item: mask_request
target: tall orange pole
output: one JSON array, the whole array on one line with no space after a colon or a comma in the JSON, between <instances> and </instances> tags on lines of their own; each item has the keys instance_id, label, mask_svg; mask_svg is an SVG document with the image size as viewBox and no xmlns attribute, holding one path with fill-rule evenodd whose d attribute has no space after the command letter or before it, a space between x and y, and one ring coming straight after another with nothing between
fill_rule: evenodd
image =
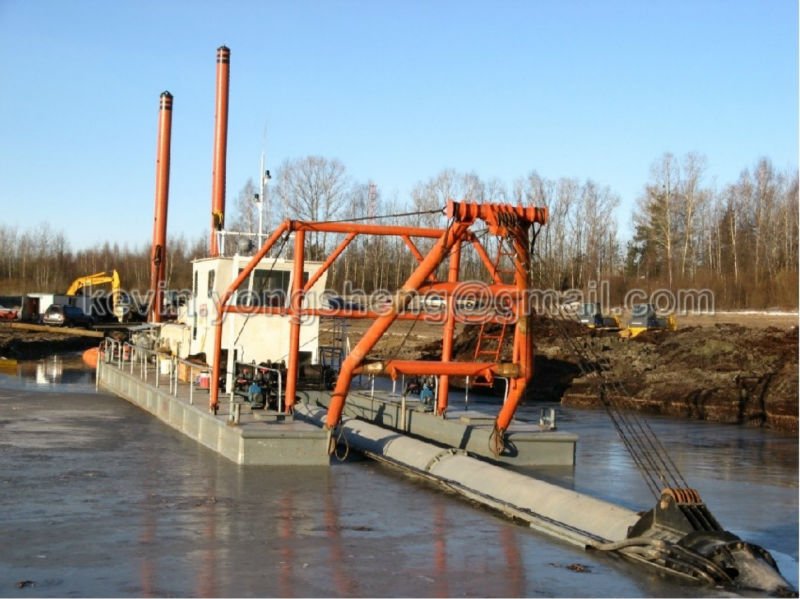
<instances>
[{"instance_id":1,"label":"tall orange pole","mask_svg":"<svg viewBox=\"0 0 800 599\"><path fill-rule=\"evenodd\" d=\"M455 315L456 307L454 295L450 294L447 299L447 315L444 327L443 335L442 356L441 361L445 363L452 361L453 342L455 327ZM436 414L441 415L446 411L448 405L449 385L450 376L447 374L441 374L439 381L438 397L436 409ZM461 242L459 239L454 245L450 255L448 278L448 283L457 283L459 278L461 247Z\"/></svg>"},{"instance_id":2,"label":"tall orange pole","mask_svg":"<svg viewBox=\"0 0 800 599\"><path fill-rule=\"evenodd\" d=\"M215 127L212 184L212 205L210 243L210 254L213 258L219 255L219 251L216 232L224 227L226 173L227 145L228 113L230 62L230 49L222 45L217 51Z\"/></svg>"},{"instance_id":3,"label":"tall orange pole","mask_svg":"<svg viewBox=\"0 0 800 599\"><path fill-rule=\"evenodd\" d=\"M305 232L299 229L295 234L295 245L293 261L292 287L290 301L291 312L290 321L290 342L287 367L287 377L285 391L285 408L288 414L292 412L295 398L299 369L300 332L302 319L300 312L302 308L303 294L304 250Z\"/></svg>"},{"instance_id":4,"label":"tall orange pole","mask_svg":"<svg viewBox=\"0 0 800 599\"><path fill-rule=\"evenodd\" d=\"M151 296L150 322L161 323L161 313L163 297L163 286L165 278L166 252L167 208L168 204L173 96L166 90L160 97L159 122L158 128L156 170L156 182L153 237L151 255L150 286Z\"/></svg>"}]
</instances>

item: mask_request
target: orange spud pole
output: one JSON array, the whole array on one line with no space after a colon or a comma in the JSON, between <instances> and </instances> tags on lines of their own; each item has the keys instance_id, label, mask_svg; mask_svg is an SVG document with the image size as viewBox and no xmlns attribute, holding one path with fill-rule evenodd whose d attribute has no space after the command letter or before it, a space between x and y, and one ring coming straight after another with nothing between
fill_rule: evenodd
<instances>
[{"instance_id":1,"label":"orange spud pole","mask_svg":"<svg viewBox=\"0 0 800 599\"><path fill-rule=\"evenodd\" d=\"M166 90L160 97L160 102L157 146L155 203L153 233L151 254L150 285L151 306L150 311L150 322L161 323L161 314L163 294L163 283L165 278L167 215L169 185L173 96Z\"/></svg>"},{"instance_id":2,"label":"orange spud pole","mask_svg":"<svg viewBox=\"0 0 800 599\"><path fill-rule=\"evenodd\" d=\"M228 113L230 62L230 49L222 45L217 51L216 90L216 101L212 185L212 203L210 249L210 255L215 258L219 253L216 232L224 227L226 172L227 147Z\"/></svg>"}]
</instances>

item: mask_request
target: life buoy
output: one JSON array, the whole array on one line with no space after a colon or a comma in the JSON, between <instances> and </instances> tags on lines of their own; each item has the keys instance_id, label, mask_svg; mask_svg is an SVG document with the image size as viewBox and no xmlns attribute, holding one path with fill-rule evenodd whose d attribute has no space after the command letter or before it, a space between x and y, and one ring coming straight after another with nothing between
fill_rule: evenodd
<instances>
[{"instance_id":1,"label":"life buoy","mask_svg":"<svg viewBox=\"0 0 800 599\"><path fill-rule=\"evenodd\" d=\"M82 357L83 362L88 366L92 368L96 368L97 364L99 351L97 347L93 347L83 352Z\"/></svg>"}]
</instances>

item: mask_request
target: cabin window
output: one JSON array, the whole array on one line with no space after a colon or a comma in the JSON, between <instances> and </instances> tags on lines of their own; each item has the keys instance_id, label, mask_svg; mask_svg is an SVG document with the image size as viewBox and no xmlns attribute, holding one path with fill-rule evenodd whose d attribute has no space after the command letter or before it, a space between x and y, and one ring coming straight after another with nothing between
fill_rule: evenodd
<instances>
[{"instance_id":1,"label":"cabin window","mask_svg":"<svg viewBox=\"0 0 800 599\"><path fill-rule=\"evenodd\" d=\"M192 292L195 297L197 296L199 275L198 271L194 271L193 283L193 287Z\"/></svg>"},{"instance_id":2,"label":"cabin window","mask_svg":"<svg viewBox=\"0 0 800 599\"><path fill-rule=\"evenodd\" d=\"M208 274L207 293L207 297L211 298L214 290L215 280L215 270L211 269Z\"/></svg>"},{"instance_id":3,"label":"cabin window","mask_svg":"<svg viewBox=\"0 0 800 599\"><path fill-rule=\"evenodd\" d=\"M251 274L252 288L249 292L249 280L243 281L238 288L237 305L241 306L264 307L286 307L289 288L289 282L291 274L289 271L274 271L258 269Z\"/></svg>"}]
</instances>

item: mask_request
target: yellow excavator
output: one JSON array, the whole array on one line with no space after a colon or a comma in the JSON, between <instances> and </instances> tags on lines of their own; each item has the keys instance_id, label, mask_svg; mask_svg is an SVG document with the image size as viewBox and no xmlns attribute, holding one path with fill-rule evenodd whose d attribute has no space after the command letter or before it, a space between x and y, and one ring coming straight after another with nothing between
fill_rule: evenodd
<instances>
[{"instance_id":1,"label":"yellow excavator","mask_svg":"<svg viewBox=\"0 0 800 599\"><path fill-rule=\"evenodd\" d=\"M674 315L670 314L666 316L659 316L656 307L652 304L635 304L632 308L630 320L627 327L620 332L620 336L624 338L633 338L646 331L673 331L677 330L677 323Z\"/></svg>"},{"instance_id":2,"label":"yellow excavator","mask_svg":"<svg viewBox=\"0 0 800 599\"><path fill-rule=\"evenodd\" d=\"M119 274L115 269L109 272L104 271L76 278L71 284L65 294L69 296L73 296L86 287L111 283L111 296L114 316L121 322L123 322L127 314L120 301L120 290L121 286Z\"/></svg>"},{"instance_id":3,"label":"yellow excavator","mask_svg":"<svg viewBox=\"0 0 800 599\"><path fill-rule=\"evenodd\" d=\"M618 331L622 328L618 317L613 314L603 315L600 303L584 303L579 306L575 317L583 324L589 328L601 331Z\"/></svg>"}]
</instances>

